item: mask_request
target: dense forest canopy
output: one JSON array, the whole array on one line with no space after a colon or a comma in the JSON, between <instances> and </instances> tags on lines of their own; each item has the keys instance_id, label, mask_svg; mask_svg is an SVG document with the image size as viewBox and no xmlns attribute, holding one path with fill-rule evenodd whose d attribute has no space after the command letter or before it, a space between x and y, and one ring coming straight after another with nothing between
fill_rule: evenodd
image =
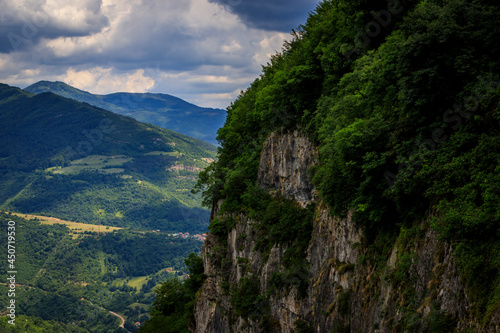
<instances>
[{"instance_id":1,"label":"dense forest canopy","mask_svg":"<svg viewBox=\"0 0 500 333\"><path fill-rule=\"evenodd\" d=\"M295 30L281 52L272 57L260 77L229 106L226 125L218 131L220 144L218 161L200 174L197 190L203 192L205 204L209 206L224 198L222 212L244 212L265 220L267 211L276 202L256 203L256 182L261 149L265 138L273 131L284 132L298 128L307 133L319 148L319 163L311 172L321 198L336 216L345 216L350 210L370 243L384 233L393 234L429 219L441 239L452 242L458 262L479 316L485 320L499 307L500 291L500 123L500 109L498 103L500 92L500 7L495 1L465 0L446 0L358 1L327 0L320 3L304 25ZM223 237L231 227L231 220L214 219L209 227L210 231ZM262 228L272 233L284 218L270 219ZM275 242L283 241L269 234L267 238Z\"/></svg>"}]
</instances>

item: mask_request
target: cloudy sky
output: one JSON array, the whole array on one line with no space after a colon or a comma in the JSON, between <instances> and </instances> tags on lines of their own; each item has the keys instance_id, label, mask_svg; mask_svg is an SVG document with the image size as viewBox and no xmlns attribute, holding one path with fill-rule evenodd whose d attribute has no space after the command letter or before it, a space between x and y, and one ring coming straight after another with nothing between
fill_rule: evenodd
<instances>
[{"instance_id":1,"label":"cloudy sky","mask_svg":"<svg viewBox=\"0 0 500 333\"><path fill-rule=\"evenodd\" d=\"M262 65L267 63L269 56L280 50L292 29L305 22L309 11L313 11L320 0L96 0L0 0L0 82L23 88L40 80L62 81L81 89L99 94L122 91L131 92L155 92L172 94L202 106L226 108L232 100L260 74Z\"/></svg>"}]
</instances>

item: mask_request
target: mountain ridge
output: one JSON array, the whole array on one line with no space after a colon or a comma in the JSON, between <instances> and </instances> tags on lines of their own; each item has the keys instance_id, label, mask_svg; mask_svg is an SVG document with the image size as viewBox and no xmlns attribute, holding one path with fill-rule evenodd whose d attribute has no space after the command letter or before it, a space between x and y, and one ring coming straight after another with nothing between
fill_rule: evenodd
<instances>
[{"instance_id":1,"label":"mountain ridge","mask_svg":"<svg viewBox=\"0 0 500 333\"><path fill-rule=\"evenodd\" d=\"M217 129L223 125L225 120L225 110L213 108L201 107L172 95L159 93L133 93L119 92L103 95L91 93L71 86L63 82L40 81L22 89L28 92L38 94L49 92L108 110L118 114L130 116L142 122L149 123L200 139L217 145Z\"/></svg>"}]
</instances>

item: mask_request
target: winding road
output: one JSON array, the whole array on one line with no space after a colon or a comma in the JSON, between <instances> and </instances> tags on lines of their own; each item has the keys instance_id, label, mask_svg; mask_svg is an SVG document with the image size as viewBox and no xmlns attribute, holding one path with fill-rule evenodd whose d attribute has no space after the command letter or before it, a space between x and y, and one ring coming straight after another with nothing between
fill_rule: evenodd
<instances>
[{"instance_id":1,"label":"winding road","mask_svg":"<svg viewBox=\"0 0 500 333\"><path fill-rule=\"evenodd\" d=\"M109 311L111 314L120 318L122 322L120 326L120 327L124 328L125 319L120 315L112 311Z\"/></svg>"}]
</instances>

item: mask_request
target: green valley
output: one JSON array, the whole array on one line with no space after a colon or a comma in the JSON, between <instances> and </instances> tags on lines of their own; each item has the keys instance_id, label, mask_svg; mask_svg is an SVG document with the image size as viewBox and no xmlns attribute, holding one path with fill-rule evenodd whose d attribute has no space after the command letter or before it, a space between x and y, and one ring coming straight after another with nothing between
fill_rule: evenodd
<instances>
[{"instance_id":1,"label":"green valley","mask_svg":"<svg viewBox=\"0 0 500 333\"><path fill-rule=\"evenodd\" d=\"M171 232L189 232L204 233L208 224L209 211L200 208L200 197L190 193L199 172L215 158L216 148L208 143L157 126L141 123L133 119L50 93L35 95L7 85L0 85L0 149L0 209L27 214L36 214L93 224L99 223L110 226L160 230Z\"/></svg>"},{"instance_id":2,"label":"green valley","mask_svg":"<svg viewBox=\"0 0 500 333\"><path fill-rule=\"evenodd\" d=\"M199 252L202 243L193 239L175 238L164 233L152 232L140 232L122 229L100 234L95 231L87 231L75 237L69 228L61 223L45 224L34 220L28 220L13 214L0 212L0 225L6 230L9 221L13 221L15 226L16 252L15 268L17 273L16 278L15 296L18 316L16 320L18 324L14 330L7 323L8 317L3 316L0 325L0 330L9 327L9 332L23 332L29 328L28 332L116 332L136 331L135 322L144 322L148 317L147 312L154 299L153 289L160 282L173 277L184 278L187 270L184 260L191 252ZM2 260L0 264L0 301L4 304L8 304L7 282L8 261ZM125 330L119 327L121 321L109 311L117 313L126 319ZM7 238L3 236L0 240L0 248L7 249ZM3 309L3 315L7 312Z\"/></svg>"}]
</instances>

